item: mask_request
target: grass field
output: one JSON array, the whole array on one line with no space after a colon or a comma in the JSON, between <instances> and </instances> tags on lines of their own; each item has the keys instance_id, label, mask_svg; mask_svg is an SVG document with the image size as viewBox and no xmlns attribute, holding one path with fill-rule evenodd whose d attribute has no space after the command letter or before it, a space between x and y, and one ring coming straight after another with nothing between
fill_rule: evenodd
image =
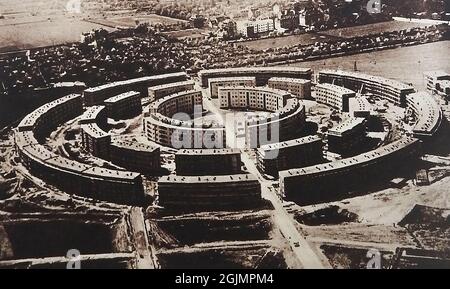
<instances>
[{"instance_id":1,"label":"grass field","mask_svg":"<svg viewBox=\"0 0 450 289\"><path fill-rule=\"evenodd\" d=\"M324 34L331 36L347 38L370 34L374 34L384 32L389 32L396 31L418 27L423 27L428 25L418 23L408 22L392 21L384 22L371 24L352 27L334 29L322 32Z\"/></svg>"},{"instance_id":2,"label":"grass field","mask_svg":"<svg viewBox=\"0 0 450 289\"><path fill-rule=\"evenodd\" d=\"M76 19L62 17L49 20L46 19L29 17L28 19L23 19L21 23L15 24L2 24L0 19L0 52L6 52L61 44L80 41L82 33L103 27L102 25L95 24Z\"/></svg>"},{"instance_id":3,"label":"grass field","mask_svg":"<svg viewBox=\"0 0 450 289\"><path fill-rule=\"evenodd\" d=\"M78 18L59 16L50 18L42 16L22 16L19 18L10 18L0 20L0 53L62 44L80 41L81 34L96 29L103 28L109 30L113 30L115 26L130 27L134 27L137 19L141 23L149 23L154 24L158 23L169 24L181 23L186 21L155 15L124 16L109 17L106 19L96 19L90 22Z\"/></svg>"},{"instance_id":4,"label":"grass field","mask_svg":"<svg viewBox=\"0 0 450 289\"><path fill-rule=\"evenodd\" d=\"M426 85L423 76L424 71L439 70L450 72L450 41L439 42L410 47L406 47L389 50L347 56L308 62L300 62L293 65L296 66L312 68L317 72L323 69L336 69L353 70L355 60L357 63L358 70L364 73L378 75L412 84L418 89L424 90Z\"/></svg>"},{"instance_id":5,"label":"grass field","mask_svg":"<svg viewBox=\"0 0 450 289\"><path fill-rule=\"evenodd\" d=\"M130 27L136 27L136 20L140 23L159 24L168 25L180 23L185 23L188 21L152 14L150 15L132 16L109 17L106 19L93 19L94 22L108 26L117 27L115 26Z\"/></svg>"},{"instance_id":6,"label":"grass field","mask_svg":"<svg viewBox=\"0 0 450 289\"><path fill-rule=\"evenodd\" d=\"M347 38L364 35L384 32L395 31L416 27L421 27L427 25L417 23L391 21L389 22L384 22L354 27L334 29L317 33L308 33L300 35L294 35L275 38L263 39L244 42L243 44L248 47L255 50L264 50L270 48L278 48L295 45L310 45L316 42L325 42L341 38Z\"/></svg>"},{"instance_id":7,"label":"grass field","mask_svg":"<svg viewBox=\"0 0 450 289\"><path fill-rule=\"evenodd\" d=\"M241 43L251 49L262 51L271 48L280 48L288 46L297 45L301 44L302 45L309 45L313 44L317 42L325 42L339 38L337 37L325 35L321 35L317 33L308 33L300 35L294 35L274 38L270 38L251 41Z\"/></svg>"}]
</instances>

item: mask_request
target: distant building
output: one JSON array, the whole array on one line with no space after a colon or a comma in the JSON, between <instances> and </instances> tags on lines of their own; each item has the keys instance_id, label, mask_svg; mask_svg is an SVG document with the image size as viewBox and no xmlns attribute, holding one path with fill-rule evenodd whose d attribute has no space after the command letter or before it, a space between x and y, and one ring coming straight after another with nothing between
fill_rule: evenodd
<instances>
[{"instance_id":1,"label":"distant building","mask_svg":"<svg viewBox=\"0 0 450 289\"><path fill-rule=\"evenodd\" d=\"M297 13L293 11L287 11L286 13L281 16L280 21L281 28L283 28L287 30L292 31L300 27L301 25L301 14Z\"/></svg>"},{"instance_id":2,"label":"distant building","mask_svg":"<svg viewBox=\"0 0 450 289\"><path fill-rule=\"evenodd\" d=\"M205 26L207 19L202 15L197 15L192 17L191 17L190 21L191 25L195 28L203 28Z\"/></svg>"},{"instance_id":3,"label":"distant building","mask_svg":"<svg viewBox=\"0 0 450 289\"><path fill-rule=\"evenodd\" d=\"M275 112L286 106L288 99L292 97L290 94L285 91L264 87L236 86L223 86L218 89L219 101L221 109L248 109Z\"/></svg>"},{"instance_id":4,"label":"distant building","mask_svg":"<svg viewBox=\"0 0 450 289\"><path fill-rule=\"evenodd\" d=\"M261 20L257 20L251 21L252 20L238 21L237 24L237 32L247 38L250 38L255 37L262 34L266 34L271 32L275 30L275 23L274 19L259 19Z\"/></svg>"},{"instance_id":5,"label":"distant building","mask_svg":"<svg viewBox=\"0 0 450 289\"><path fill-rule=\"evenodd\" d=\"M236 39L240 36L239 35L237 28L237 23L234 21L230 19L228 19L224 21L220 23L219 22L219 26L223 32L223 38L226 39Z\"/></svg>"},{"instance_id":6,"label":"distant building","mask_svg":"<svg viewBox=\"0 0 450 289\"><path fill-rule=\"evenodd\" d=\"M187 80L187 74L184 72L178 72L167 74L149 76L110 83L99 86L86 89L83 93L83 101L86 106L101 105L107 99L125 92L134 91L140 92L142 97L148 97L148 87L160 85L174 82L185 81Z\"/></svg>"}]
</instances>

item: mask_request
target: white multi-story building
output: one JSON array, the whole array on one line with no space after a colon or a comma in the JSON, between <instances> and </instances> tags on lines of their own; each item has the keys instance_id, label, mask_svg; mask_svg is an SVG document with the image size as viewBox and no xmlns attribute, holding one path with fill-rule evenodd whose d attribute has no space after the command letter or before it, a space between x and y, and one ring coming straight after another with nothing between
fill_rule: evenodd
<instances>
[{"instance_id":1,"label":"white multi-story building","mask_svg":"<svg viewBox=\"0 0 450 289\"><path fill-rule=\"evenodd\" d=\"M316 101L329 106L340 111L349 112L349 99L356 97L356 93L349 89L339 86L326 83L316 85Z\"/></svg>"},{"instance_id":2,"label":"white multi-story building","mask_svg":"<svg viewBox=\"0 0 450 289\"><path fill-rule=\"evenodd\" d=\"M275 23L273 19L257 19L259 20L249 21L251 20L239 21L237 23L237 29L238 33L246 37L256 36L257 35L271 32L275 30Z\"/></svg>"},{"instance_id":3,"label":"white multi-story building","mask_svg":"<svg viewBox=\"0 0 450 289\"><path fill-rule=\"evenodd\" d=\"M429 72L425 72L424 75L425 80L427 85L427 89L431 92L435 94L438 94L449 97L450 95L450 74L443 71L431 71Z\"/></svg>"},{"instance_id":4,"label":"white multi-story building","mask_svg":"<svg viewBox=\"0 0 450 289\"><path fill-rule=\"evenodd\" d=\"M269 79L268 84L269 87L276 89L284 90L296 96L301 99L307 99L311 98L311 82L310 80L291 78L274 77L274 78Z\"/></svg>"}]
</instances>

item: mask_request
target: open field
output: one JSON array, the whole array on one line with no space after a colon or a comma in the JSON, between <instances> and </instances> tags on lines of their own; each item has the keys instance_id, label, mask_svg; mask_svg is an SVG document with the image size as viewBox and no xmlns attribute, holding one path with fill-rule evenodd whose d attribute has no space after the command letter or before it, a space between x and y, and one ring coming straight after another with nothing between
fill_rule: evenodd
<instances>
[{"instance_id":1,"label":"open field","mask_svg":"<svg viewBox=\"0 0 450 289\"><path fill-rule=\"evenodd\" d=\"M258 40L243 42L244 45L252 49L259 50L263 50L271 48L278 48L295 45L310 45L316 42L323 42L330 41L341 38L348 38L370 34L385 32L402 30L410 28L427 26L425 24L395 21L391 21L389 22L384 22L353 27L341 28L325 31L318 33L308 33L300 35L294 35L275 38L262 39Z\"/></svg>"},{"instance_id":2,"label":"open field","mask_svg":"<svg viewBox=\"0 0 450 289\"><path fill-rule=\"evenodd\" d=\"M450 41L439 42L410 47L405 47L396 49L352 55L321 60L297 63L292 65L310 68L317 72L323 69L335 69L354 70L354 61L356 61L358 70L364 73L383 76L389 78L408 83L412 83L416 88L421 90L425 89L425 82L423 78L423 72L433 70L439 70L450 71Z\"/></svg>"},{"instance_id":3,"label":"open field","mask_svg":"<svg viewBox=\"0 0 450 289\"><path fill-rule=\"evenodd\" d=\"M159 24L168 25L182 23L186 23L186 20L177 19L158 15L154 14L148 15L127 16L113 17L109 17L105 19L93 19L93 22L104 25L110 27L114 27L118 26L125 27L136 27L136 20L140 23Z\"/></svg>"},{"instance_id":4,"label":"open field","mask_svg":"<svg viewBox=\"0 0 450 289\"><path fill-rule=\"evenodd\" d=\"M402 30L411 28L428 26L427 24L411 22L390 21L388 22L384 22L371 24L352 27L340 28L324 31L323 34L339 37L348 38L360 36L370 34L375 34L383 32L389 32Z\"/></svg>"},{"instance_id":5,"label":"open field","mask_svg":"<svg viewBox=\"0 0 450 289\"><path fill-rule=\"evenodd\" d=\"M340 38L338 37L324 35L317 33L305 33L307 34L285 36L283 37L271 38L249 41L242 43L244 45L252 49L261 51L272 48L280 48L288 46L297 45L309 45L313 44L317 42L325 42L334 40Z\"/></svg>"},{"instance_id":6,"label":"open field","mask_svg":"<svg viewBox=\"0 0 450 289\"><path fill-rule=\"evenodd\" d=\"M103 28L110 31L118 27L135 27L138 20L139 23L161 24L168 25L186 22L187 21L157 15L156 14L131 16L127 15L110 15L106 18L96 18L86 21L70 15L66 16L61 15L56 17L47 17L40 15L34 16L30 16L28 12L17 18L17 15L0 20L0 53L15 51L69 43L80 41L81 34L96 29ZM187 30L174 33L174 37L184 37L203 32L203 30Z\"/></svg>"},{"instance_id":7,"label":"open field","mask_svg":"<svg viewBox=\"0 0 450 289\"><path fill-rule=\"evenodd\" d=\"M103 26L78 19L61 17L48 19L29 17L25 19L22 19L20 23L14 24L8 23L4 25L0 19L0 52L7 52L42 47L75 42L80 41L82 33L91 31L92 29L107 28Z\"/></svg>"}]
</instances>

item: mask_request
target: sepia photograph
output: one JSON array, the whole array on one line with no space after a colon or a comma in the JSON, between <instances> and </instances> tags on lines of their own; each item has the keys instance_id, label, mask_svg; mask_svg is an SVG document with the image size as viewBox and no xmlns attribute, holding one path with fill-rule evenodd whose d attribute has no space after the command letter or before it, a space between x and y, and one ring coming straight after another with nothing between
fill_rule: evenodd
<instances>
[{"instance_id":1,"label":"sepia photograph","mask_svg":"<svg viewBox=\"0 0 450 289\"><path fill-rule=\"evenodd\" d=\"M174 288L229 286L279 286L282 272L295 272L299 269L450 269L450 0L0 0L0 269L148 269L160 272L171 269L166 281Z\"/></svg>"}]
</instances>

